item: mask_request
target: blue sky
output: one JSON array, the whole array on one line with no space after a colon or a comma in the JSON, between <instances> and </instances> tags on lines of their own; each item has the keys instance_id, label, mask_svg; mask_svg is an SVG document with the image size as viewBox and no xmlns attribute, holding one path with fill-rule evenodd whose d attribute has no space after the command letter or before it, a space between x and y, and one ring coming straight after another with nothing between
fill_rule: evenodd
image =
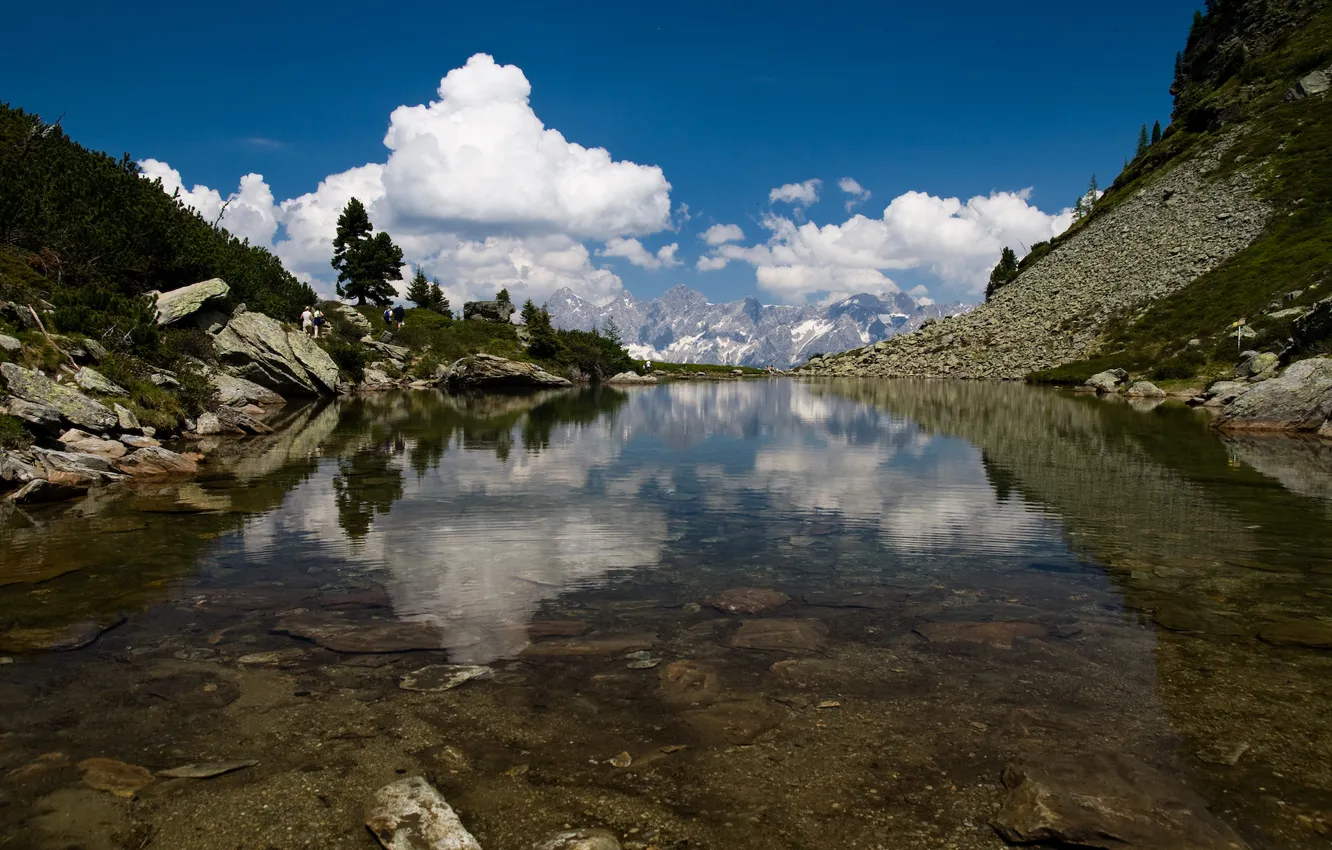
<instances>
[{"instance_id":1,"label":"blue sky","mask_svg":"<svg viewBox=\"0 0 1332 850\"><path fill-rule=\"evenodd\" d=\"M574 144L606 148L613 160L659 168L669 185L669 216L660 216L660 196L608 183L587 188L601 208L595 225L572 223L570 208L519 211L395 199L391 188L375 218L460 296L516 274L533 295L562 282L593 297L612 297L620 283L641 298L685 282L718 301L753 294L766 302L820 299L839 291L926 287L935 299L972 298L989 250L1004 241L1034 241L1077 196L1093 172L1107 185L1132 151L1139 125L1170 116L1170 72L1197 3L1192 0L1125 0L1112 4L957 2L939 3L581 3L399 4L389 7L344 3L134 4L131 15L103 3L25 4L7 12L8 50L0 55L0 90L10 103L55 119L85 146L154 159L178 174L187 191L199 183L226 198L245 174L258 173L276 202L312 193L325 177L389 158L383 142L393 109L438 101L440 78L481 52L522 70L536 117ZM229 225L258 241L291 239L290 212L267 211L255 180ZM294 270L323 282L314 235L303 250L277 251ZM771 189L821 180L814 203L770 202ZM737 224L745 234L724 252L699 238L711 224ZM846 176L872 194L853 210L869 219L854 226L838 181ZM1030 196L968 207L970 198L1029 189ZM429 170L407 171L404 157L399 184L435 179ZM911 195L885 220L884 207L909 191ZM657 219L639 213L650 200ZM706 254L715 270L698 270Z\"/></svg>"}]
</instances>

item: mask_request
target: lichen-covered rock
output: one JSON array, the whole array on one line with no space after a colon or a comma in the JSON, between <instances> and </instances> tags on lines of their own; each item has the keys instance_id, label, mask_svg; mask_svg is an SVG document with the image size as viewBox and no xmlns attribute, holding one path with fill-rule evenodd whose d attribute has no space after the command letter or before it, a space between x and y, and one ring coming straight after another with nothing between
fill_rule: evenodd
<instances>
[{"instance_id":1,"label":"lichen-covered rock","mask_svg":"<svg viewBox=\"0 0 1332 850\"><path fill-rule=\"evenodd\" d=\"M1274 372L1279 365L1280 359L1276 354L1269 352L1247 352L1237 369L1239 376L1251 378L1270 377L1270 373Z\"/></svg>"},{"instance_id":2,"label":"lichen-covered rock","mask_svg":"<svg viewBox=\"0 0 1332 850\"><path fill-rule=\"evenodd\" d=\"M477 354L459 360L452 364L444 377L444 383L451 390L480 390L491 389L568 387L573 385L567 379L549 374L534 364L518 362L487 354Z\"/></svg>"},{"instance_id":3,"label":"lichen-covered rock","mask_svg":"<svg viewBox=\"0 0 1332 850\"><path fill-rule=\"evenodd\" d=\"M1127 389L1125 395L1130 397L1141 398L1165 398L1167 394L1162 390L1150 382L1146 381L1138 381Z\"/></svg>"},{"instance_id":4,"label":"lichen-covered rock","mask_svg":"<svg viewBox=\"0 0 1332 850\"><path fill-rule=\"evenodd\" d=\"M17 339L0 333L0 350L10 354L18 353L22 347L22 343Z\"/></svg>"},{"instance_id":5,"label":"lichen-covered rock","mask_svg":"<svg viewBox=\"0 0 1332 850\"><path fill-rule=\"evenodd\" d=\"M23 421L30 431L41 434L54 434L61 429L63 420L60 411L50 405L16 398L10 400L6 406L8 414Z\"/></svg>"},{"instance_id":6,"label":"lichen-covered rock","mask_svg":"<svg viewBox=\"0 0 1332 850\"><path fill-rule=\"evenodd\" d=\"M118 467L122 472L137 477L146 477L179 474L192 474L198 472L196 462L179 454L160 447L147 447L136 450L120 460Z\"/></svg>"},{"instance_id":7,"label":"lichen-covered rock","mask_svg":"<svg viewBox=\"0 0 1332 850\"><path fill-rule=\"evenodd\" d=\"M156 302L157 324L163 326L173 324L189 317L200 311L208 302L226 298L230 293L229 285L225 281L215 278L165 292L158 293Z\"/></svg>"},{"instance_id":8,"label":"lichen-covered rock","mask_svg":"<svg viewBox=\"0 0 1332 850\"><path fill-rule=\"evenodd\" d=\"M1224 408L1214 423L1216 427L1225 430L1318 431L1332 416L1332 359L1318 357L1297 362L1288 367L1280 376L1255 385Z\"/></svg>"},{"instance_id":9,"label":"lichen-covered rock","mask_svg":"<svg viewBox=\"0 0 1332 850\"><path fill-rule=\"evenodd\" d=\"M336 365L321 350L322 360L302 344L300 355L293 348L292 339L302 339L310 346L318 347L298 332L288 333L278 321L260 313L246 312L233 318L214 339L214 348L220 361L232 374L286 395L316 395L322 392L331 392L336 385ZM315 367L319 374L312 375L306 363ZM331 383L327 383L332 367Z\"/></svg>"},{"instance_id":10,"label":"lichen-covered rock","mask_svg":"<svg viewBox=\"0 0 1332 850\"><path fill-rule=\"evenodd\" d=\"M479 843L467 830L442 795L422 777L416 776L397 781L378 790L366 812L365 823L386 850L481 850Z\"/></svg>"},{"instance_id":11,"label":"lichen-covered rock","mask_svg":"<svg viewBox=\"0 0 1332 850\"><path fill-rule=\"evenodd\" d=\"M335 313L347 322L360 333L367 334L373 332L373 325L370 320L350 305L340 304L331 308L331 312Z\"/></svg>"},{"instance_id":12,"label":"lichen-covered rock","mask_svg":"<svg viewBox=\"0 0 1332 850\"><path fill-rule=\"evenodd\" d=\"M222 406L217 409L215 415L219 423L225 428L243 433L254 435L273 434L273 428L256 419L247 413L232 407Z\"/></svg>"},{"instance_id":13,"label":"lichen-covered rock","mask_svg":"<svg viewBox=\"0 0 1332 850\"><path fill-rule=\"evenodd\" d=\"M326 393L334 393L339 380L339 368L327 353L315 343L312 338L299 331L290 331L288 335L288 341L297 361L314 381L317 388Z\"/></svg>"},{"instance_id":14,"label":"lichen-covered rock","mask_svg":"<svg viewBox=\"0 0 1332 850\"><path fill-rule=\"evenodd\" d=\"M127 390L106 378L98 372L84 365L76 374L74 379L79 388L87 392L94 392L109 395L123 396L127 394Z\"/></svg>"},{"instance_id":15,"label":"lichen-covered rock","mask_svg":"<svg viewBox=\"0 0 1332 850\"><path fill-rule=\"evenodd\" d=\"M141 425L136 416L133 412L119 404L113 404L113 412L117 415L118 427L123 431L140 431Z\"/></svg>"},{"instance_id":16,"label":"lichen-covered rock","mask_svg":"<svg viewBox=\"0 0 1332 850\"><path fill-rule=\"evenodd\" d=\"M219 404L231 406L248 404L271 405L284 404L284 397L268 388L248 380L220 372L208 376L217 393L216 400Z\"/></svg>"},{"instance_id":17,"label":"lichen-covered rock","mask_svg":"<svg viewBox=\"0 0 1332 850\"><path fill-rule=\"evenodd\" d=\"M24 368L12 363L0 363L0 375L11 394L18 398L48 406L58 410L62 418L73 425L95 432L103 432L117 426L118 420L114 412L102 404L73 389L57 384L39 372Z\"/></svg>"},{"instance_id":18,"label":"lichen-covered rock","mask_svg":"<svg viewBox=\"0 0 1332 850\"><path fill-rule=\"evenodd\" d=\"M1118 391L1119 386L1127 380L1127 373L1119 369L1113 369L1096 374L1085 382L1085 386L1093 388L1099 393L1112 394Z\"/></svg>"}]
</instances>

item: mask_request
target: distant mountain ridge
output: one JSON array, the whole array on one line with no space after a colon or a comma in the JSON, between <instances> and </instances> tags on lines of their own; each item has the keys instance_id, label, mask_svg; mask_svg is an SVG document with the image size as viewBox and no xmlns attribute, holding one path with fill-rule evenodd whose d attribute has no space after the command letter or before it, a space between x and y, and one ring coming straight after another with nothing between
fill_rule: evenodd
<instances>
[{"instance_id":1,"label":"distant mountain ridge","mask_svg":"<svg viewBox=\"0 0 1332 850\"><path fill-rule=\"evenodd\" d=\"M970 305L926 305L902 291L883 298L868 294L855 295L825 307L764 305L752 297L720 304L710 303L702 293L680 284L652 301L640 301L628 293L601 307L564 288L554 293L545 304L555 328L592 331L612 319L620 331L627 348L637 358L679 362L788 367L804 363L811 354L836 352L872 343L919 328L927 319L959 314L971 309Z\"/></svg>"}]
</instances>

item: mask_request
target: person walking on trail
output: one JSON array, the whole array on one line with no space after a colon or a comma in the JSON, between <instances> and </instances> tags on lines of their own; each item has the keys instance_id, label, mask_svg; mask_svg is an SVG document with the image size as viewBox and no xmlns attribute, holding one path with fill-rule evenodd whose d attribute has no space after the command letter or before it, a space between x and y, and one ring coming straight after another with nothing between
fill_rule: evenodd
<instances>
[{"instance_id":1,"label":"person walking on trail","mask_svg":"<svg viewBox=\"0 0 1332 850\"><path fill-rule=\"evenodd\" d=\"M396 328L400 329L403 327L405 315L405 309L400 303L393 308L393 318L396 324Z\"/></svg>"},{"instance_id":2,"label":"person walking on trail","mask_svg":"<svg viewBox=\"0 0 1332 850\"><path fill-rule=\"evenodd\" d=\"M321 329L325 324L324 313L316 306L313 311L313 337L318 339Z\"/></svg>"},{"instance_id":3,"label":"person walking on trail","mask_svg":"<svg viewBox=\"0 0 1332 850\"><path fill-rule=\"evenodd\" d=\"M311 307L307 307L301 314L300 319L303 332L307 335L314 335L318 333L315 330L314 315Z\"/></svg>"},{"instance_id":4,"label":"person walking on trail","mask_svg":"<svg viewBox=\"0 0 1332 850\"><path fill-rule=\"evenodd\" d=\"M382 315L383 315L384 322L386 329L391 329L392 325L392 312L390 308L386 307Z\"/></svg>"},{"instance_id":5,"label":"person walking on trail","mask_svg":"<svg viewBox=\"0 0 1332 850\"><path fill-rule=\"evenodd\" d=\"M644 374L646 375L651 373L652 369L652 364L651 360L646 360L644 364Z\"/></svg>"}]
</instances>

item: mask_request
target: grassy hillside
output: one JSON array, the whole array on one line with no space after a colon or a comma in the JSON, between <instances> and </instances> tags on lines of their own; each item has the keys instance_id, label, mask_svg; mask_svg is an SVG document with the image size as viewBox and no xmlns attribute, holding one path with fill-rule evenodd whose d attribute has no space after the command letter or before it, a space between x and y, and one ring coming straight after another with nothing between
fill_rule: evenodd
<instances>
[{"instance_id":1,"label":"grassy hillside","mask_svg":"<svg viewBox=\"0 0 1332 850\"><path fill-rule=\"evenodd\" d=\"M1274 208L1267 229L1252 246L1141 314L1118 316L1105 328L1099 356L1032 375L1034 381L1080 382L1101 369L1119 367L1160 380L1215 377L1228 374L1236 358L1236 342L1231 324L1243 317L1258 334L1243 347L1280 351L1288 338L1290 318L1270 314L1332 296L1332 97L1327 94L1287 101L1286 93L1307 72L1332 66L1332 10L1327 2L1234 2L1220 4L1194 27L1175 82L1176 104L1174 119L1163 140L1125 168L1094 213L1055 243L1062 241L1147 185L1164 170L1224 140L1230 142L1216 176L1253 168L1259 193Z\"/></svg>"}]
</instances>

